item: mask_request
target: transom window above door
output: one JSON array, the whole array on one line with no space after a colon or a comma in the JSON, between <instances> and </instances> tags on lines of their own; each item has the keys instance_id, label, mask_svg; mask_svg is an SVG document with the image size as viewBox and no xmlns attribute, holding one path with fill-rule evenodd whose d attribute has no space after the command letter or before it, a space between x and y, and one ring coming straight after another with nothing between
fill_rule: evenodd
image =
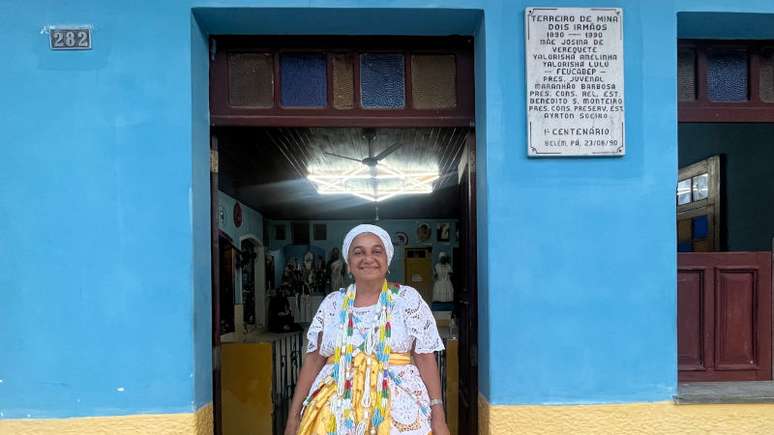
<instances>
[{"instance_id":1,"label":"transom window above door","mask_svg":"<svg viewBox=\"0 0 774 435\"><path fill-rule=\"evenodd\" d=\"M678 45L678 102L680 122L774 122L774 41L727 41L705 40L681 40Z\"/></svg>"},{"instance_id":2,"label":"transom window above door","mask_svg":"<svg viewBox=\"0 0 774 435\"><path fill-rule=\"evenodd\" d=\"M472 39L467 37L421 38L397 37L215 37L212 42L215 53L212 64L212 112L214 125L298 125L333 126L340 125L417 126L471 126L474 118Z\"/></svg>"}]
</instances>

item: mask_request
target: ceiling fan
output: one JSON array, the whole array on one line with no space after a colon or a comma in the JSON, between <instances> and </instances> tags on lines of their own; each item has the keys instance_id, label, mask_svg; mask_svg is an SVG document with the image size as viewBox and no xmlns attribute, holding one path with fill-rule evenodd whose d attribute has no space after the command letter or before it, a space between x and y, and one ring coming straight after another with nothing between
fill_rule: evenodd
<instances>
[{"instance_id":1,"label":"ceiling fan","mask_svg":"<svg viewBox=\"0 0 774 435\"><path fill-rule=\"evenodd\" d=\"M358 162L370 168L372 174L375 174L376 167L380 161L399 149L404 144L400 142L397 142L391 145L378 154L374 155L373 143L376 137L376 130L369 128L363 130L363 137L368 141L368 157L361 159L359 159L330 152L323 152L324 155Z\"/></svg>"},{"instance_id":2,"label":"ceiling fan","mask_svg":"<svg viewBox=\"0 0 774 435\"><path fill-rule=\"evenodd\" d=\"M427 194L433 192L434 182L439 178L437 170L417 171L405 171L380 162L403 146L403 143L397 142L389 146L378 154L374 153L374 144L376 136L376 130L372 128L363 129L363 138L368 142L368 156L360 159L331 152L323 152L323 155L360 163L359 167L341 171L311 171L307 177L314 185L319 194L350 194L374 202L376 213L376 220L378 220L378 207L376 203L398 195L415 194Z\"/></svg>"}]
</instances>

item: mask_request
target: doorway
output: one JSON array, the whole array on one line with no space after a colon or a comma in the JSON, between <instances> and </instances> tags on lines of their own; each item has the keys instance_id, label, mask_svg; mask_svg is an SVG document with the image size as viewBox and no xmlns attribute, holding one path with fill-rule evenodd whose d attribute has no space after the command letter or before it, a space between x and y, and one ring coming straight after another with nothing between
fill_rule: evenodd
<instances>
[{"instance_id":1,"label":"doorway","mask_svg":"<svg viewBox=\"0 0 774 435\"><path fill-rule=\"evenodd\" d=\"M217 162L214 179L213 213L224 230L238 233L242 225L263 236L260 243L241 243L235 252L234 275L241 278L232 292L214 288L212 302L224 312L234 308L244 314L234 319L235 341L221 342L220 319L214 320L214 357L225 353L222 348L264 343L270 375L248 374L271 404L272 431L280 434L303 355L304 331L324 295L349 279L341 265L339 247L346 231L357 223L372 222L386 228L397 249L389 279L417 287L433 308L438 327L447 340L447 351L440 356L441 366L457 374L452 383L443 378L450 429L460 434L477 432L477 335L475 215L475 146L473 120L472 44L470 38L214 37L211 84L212 149ZM361 186L319 176L371 169L399 172L402 185ZM442 253L451 258L454 298L443 306L433 302L434 269ZM232 433L221 394L224 387L217 372L215 382L216 433ZM274 301L279 295L288 301L288 318L273 332L269 330L279 311ZM261 273L266 294L262 309L252 288ZM429 183L417 175L430 168L438 172ZM252 274L243 271L251 265L263 269ZM262 262L249 252L261 248ZM244 322L264 316L266 324ZM241 224L236 226L236 205L241 211ZM246 410L255 419L270 417ZM225 364L216 363L221 371L230 370ZM417 192L428 185L431 189L421 194ZM347 190L322 192L322 188Z\"/></svg>"},{"instance_id":2,"label":"doorway","mask_svg":"<svg viewBox=\"0 0 774 435\"><path fill-rule=\"evenodd\" d=\"M774 77L771 70L774 41L739 41L683 40L678 45L679 109L678 146L679 168L677 192L678 306L678 378L680 382L725 381L768 381L772 379L772 247L774 232L772 209L769 204L774 191L770 168L774 160L774 148L770 139L774 131Z\"/></svg>"}]
</instances>

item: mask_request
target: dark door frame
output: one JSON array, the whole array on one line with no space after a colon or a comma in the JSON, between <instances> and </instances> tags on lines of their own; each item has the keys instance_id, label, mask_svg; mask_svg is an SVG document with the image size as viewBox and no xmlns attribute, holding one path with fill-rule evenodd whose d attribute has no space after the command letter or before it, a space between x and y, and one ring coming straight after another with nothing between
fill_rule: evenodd
<instances>
[{"instance_id":1,"label":"dark door frame","mask_svg":"<svg viewBox=\"0 0 774 435\"><path fill-rule=\"evenodd\" d=\"M476 172L476 147L475 130L471 130L468 134L465 149L466 166L463 172L461 187L463 210L461 235L462 239L461 248L464 260L462 283L464 287L457 292L456 317L460 320L458 358L460 381L458 423L458 434L476 434L478 430L478 293L477 267Z\"/></svg>"},{"instance_id":2,"label":"dark door frame","mask_svg":"<svg viewBox=\"0 0 774 435\"><path fill-rule=\"evenodd\" d=\"M221 386L220 367L221 360L220 333L220 258L218 218L218 158L218 141L216 135L211 135L210 140L210 202L211 262L211 283L212 347L212 374L214 435L222 435L222 418L220 386Z\"/></svg>"}]
</instances>

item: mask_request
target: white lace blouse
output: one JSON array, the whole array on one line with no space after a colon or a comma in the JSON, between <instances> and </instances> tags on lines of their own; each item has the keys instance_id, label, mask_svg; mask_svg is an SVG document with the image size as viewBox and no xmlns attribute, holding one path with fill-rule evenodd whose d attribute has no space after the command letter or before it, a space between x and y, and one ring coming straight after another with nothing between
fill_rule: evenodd
<instances>
[{"instance_id":1,"label":"white lace blouse","mask_svg":"<svg viewBox=\"0 0 774 435\"><path fill-rule=\"evenodd\" d=\"M392 316L391 347L393 353L406 353L412 351L419 353L429 353L445 349L439 335L432 312L427 304L413 287L401 285L393 309ZM313 352L317 350L319 333L322 332L322 345L319 353L326 358L334 354L339 322L339 312L344 295L341 290L330 294L323 300L315 316L310 325L307 335L308 343L307 352ZM367 307L355 307L353 311L356 319L370 324L374 319L366 314L377 305ZM355 333L353 337L357 340L359 334ZM356 340L354 345L360 344Z\"/></svg>"},{"instance_id":2,"label":"white lace blouse","mask_svg":"<svg viewBox=\"0 0 774 435\"><path fill-rule=\"evenodd\" d=\"M444 346L437 329L434 317L428 305L413 287L401 286L393 308L391 327L391 345L393 353L429 353L443 350ZM431 430L431 419L428 392L416 366L410 364L390 366L390 370L400 379L400 385L390 383L392 426L389 433L404 435L427 435ZM330 294L323 300L309 328L307 352L317 352L319 336L322 332L320 354L325 357L333 355L339 327L339 311L345 292L339 291ZM358 329L372 327L377 321L377 304L366 307L354 307L353 312L356 322L353 345L358 346L364 338ZM315 379L310 391L316 390L332 371L332 364L326 364Z\"/></svg>"}]
</instances>

